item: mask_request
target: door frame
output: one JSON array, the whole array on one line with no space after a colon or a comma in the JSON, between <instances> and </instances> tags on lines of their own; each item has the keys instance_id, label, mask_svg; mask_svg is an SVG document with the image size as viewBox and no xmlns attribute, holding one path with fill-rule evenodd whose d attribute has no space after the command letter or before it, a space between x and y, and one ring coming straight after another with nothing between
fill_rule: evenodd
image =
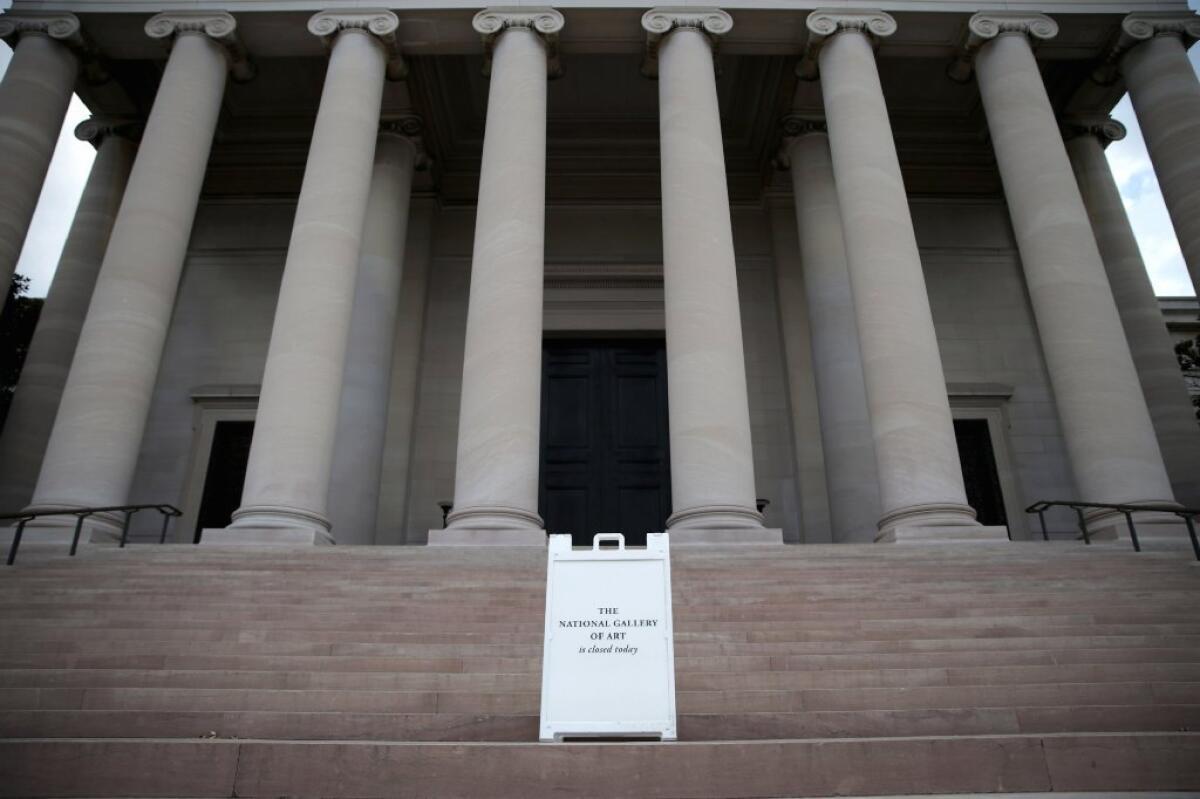
<instances>
[{"instance_id":1,"label":"door frame","mask_svg":"<svg viewBox=\"0 0 1200 799\"><path fill-rule=\"evenodd\" d=\"M191 543L198 519L217 423L227 421L255 421L258 402L258 388L254 387L253 393L244 390L227 393L215 393L210 389L193 392L193 435L188 467L184 485L183 513L171 536L175 542Z\"/></svg>"},{"instance_id":2,"label":"door frame","mask_svg":"<svg viewBox=\"0 0 1200 799\"><path fill-rule=\"evenodd\" d=\"M1009 395L989 395L955 396L951 394L950 399L952 418L960 420L982 420L986 422L1002 494L1008 529L1013 540L1026 540L1030 538L1030 529L1007 441L1008 421L1004 406Z\"/></svg>"}]
</instances>

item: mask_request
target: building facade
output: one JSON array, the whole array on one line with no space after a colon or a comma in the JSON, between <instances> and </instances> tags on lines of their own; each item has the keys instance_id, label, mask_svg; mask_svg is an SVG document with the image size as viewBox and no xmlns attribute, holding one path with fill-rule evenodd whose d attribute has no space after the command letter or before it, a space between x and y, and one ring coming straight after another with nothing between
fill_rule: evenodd
<instances>
[{"instance_id":1,"label":"building facade","mask_svg":"<svg viewBox=\"0 0 1200 799\"><path fill-rule=\"evenodd\" d=\"M1183 2L1064 0L990 6L964 2L813 5L735 0L718 9L618 2L487 8L454 0L394 3L377 9L309 0L196 3L18 0L0 24L15 53L0 92L0 278L12 272L71 92L78 92L95 116L76 131L98 150L0 445L5 510L171 503L184 510L175 538L360 544L535 543L551 532L672 530L680 541L864 542L916 538L1029 538L1024 506L1041 499L1200 504L1200 430L1103 149L1123 132L1107 113L1129 91L1193 280L1200 286L1200 87L1186 55L1200 24Z\"/></svg>"}]
</instances>

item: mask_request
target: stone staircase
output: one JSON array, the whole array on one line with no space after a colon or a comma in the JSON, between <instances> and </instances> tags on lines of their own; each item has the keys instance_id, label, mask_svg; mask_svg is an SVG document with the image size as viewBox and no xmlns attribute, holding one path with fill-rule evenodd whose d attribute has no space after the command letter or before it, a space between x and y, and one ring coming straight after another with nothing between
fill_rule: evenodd
<instances>
[{"instance_id":1,"label":"stone staircase","mask_svg":"<svg viewBox=\"0 0 1200 799\"><path fill-rule=\"evenodd\" d=\"M611 797L724 797L1200 789L1200 654L1200 569L1185 552L1133 553L1123 546L1065 543L676 548L673 559L680 743L537 743L545 557L544 551L401 548L222 549L186 546L88 547L76 559L32 541L0 580L0 796L183 797L529 797L549 795Z\"/></svg>"}]
</instances>

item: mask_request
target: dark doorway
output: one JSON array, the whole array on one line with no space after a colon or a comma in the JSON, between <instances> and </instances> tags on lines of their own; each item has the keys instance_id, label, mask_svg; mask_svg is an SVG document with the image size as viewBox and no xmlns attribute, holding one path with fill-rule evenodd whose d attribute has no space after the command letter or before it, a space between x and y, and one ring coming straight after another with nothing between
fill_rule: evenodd
<instances>
[{"instance_id":1,"label":"dark doorway","mask_svg":"<svg viewBox=\"0 0 1200 799\"><path fill-rule=\"evenodd\" d=\"M216 423L194 535L197 541L201 530L207 528L222 528L229 525L233 513L240 505L254 425L254 421L220 421Z\"/></svg>"},{"instance_id":2,"label":"dark doorway","mask_svg":"<svg viewBox=\"0 0 1200 799\"><path fill-rule=\"evenodd\" d=\"M667 416L666 346L660 341L546 341L543 353L541 453L539 509L549 533L571 533L577 546L589 546L595 532L623 532L627 545L644 546L646 533L663 530L671 508Z\"/></svg>"},{"instance_id":3,"label":"dark doorway","mask_svg":"<svg viewBox=\"0 0 1200 799\"><path fill-rule=\"evenodd\" d=\"M981 524L989 526L1007 526L1007 520L1002 491L987 419L954 419L953 423L968 502L977 511L977 519Z\"/></svg>"}]
</instances>

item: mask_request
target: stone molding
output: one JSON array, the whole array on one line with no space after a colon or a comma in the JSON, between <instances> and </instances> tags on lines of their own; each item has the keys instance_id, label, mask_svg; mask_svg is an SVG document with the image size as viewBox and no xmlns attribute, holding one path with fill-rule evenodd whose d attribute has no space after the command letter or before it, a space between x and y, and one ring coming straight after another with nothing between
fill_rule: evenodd
<instances>
[{"instance_id":1,"label":"stone molding","mask_svg":"<svg viewBox=\"0 0 1200 799\"><path fill-rule=\"evenodd\" d=\"M489 7L474 15L471 26L481 37L485 56L484 76L490 75L492 57L496 42L505 31L515 28L532 31L542 39L546 47L548 75L553 78L561 76L562 72L558 49L558 35L564 26L564 16L558 11L549 7Z\"/></svg>"},{"instance_id":2,"label":"stone molding","mask_svg":"<svg viewBox=\"0 0 1200 799\"><path fill-rule=\"evenodd\" d=\"M1124 139L1128 133L1125 126L1117 120L1111 117L1077 117L1064 119L1061 124L1064 139L1068 140L1082 136L1094 136L1100 143L1102 147L1107 147L1110 143Z\"/></svg>"},{"instance_id":3,"label":"stone molding","mask_svg":"<svg viewBox=\"0 0 1200 799\"><path fill-rule=\"evenodd\" d=\"M1025 35L1032 45L1054 38L1058 34L1059 26L1053 19L1043 14L1002 11L981 11L970 18L958 58L946 72L953 80L964 82L972 76L974 56L986 42L1004 34L1016 33Z\"/></svg>"},{"instance_id":4,"label":"stone molding","mask_svg":"<svg viewBox=\"0 0 1200 799\"><path fill-rule=\"evenodd\" d=\"M698 30L707 36L715 59L719 44L719 37L730 32L733 26L732 16L719 8L687 7L661 7L649 10L641 17L641 25L647 33L646 49L641 72L647 77L656 78L658 73L658 51L662 41L674 30L684 28Z\"/></svg>"},{"instance_id":5,"label":"stone molding","mask_svg":"<svg viewBox=\"0 0 1200 799\"><path fill-rule=\"evenodd\" d=\"M423 119L417 115L407 114L383 119L379 125L379 135L402 139L414 149L414 168L418 170L429 169L433 163L424 145L423 134Z\"/></svg>"},{"instance_id":6,"label":"stone molding","mask_svg":"<svg viewBox=\"0 0 1200 799\"><path fill-rule=\"evenodd\" d=\"M1093 80L1103 85L1111 84L1117 79L1120 61L1126 53L1137 45L1158 36L1178 36L1186 47L1200 39L1200 16L1195 14L1166 12L1162 13L1135 13L1127 15L1121 22L1119 32L1102 65L1093 73Z\"/></svg>"},{"instance_id":7,"label":"stone molding","mask_svg":"<svg viewBox=\"0 0 1200 799\"><path fill-rule=\"evenodd\" d=\"M893 35L898 27L894 18L883 10L865 9L825 9L813 10L805 20L808 35L803 54L796 68L797 77L807 80L817 79L819 73L818 58L821 49L826 40L842 31L856 31L868 37L876 46L880 39Z\"/></svg>"},{"instance_id":8,"label":"stone molding","mask_svg":"<svg viewBox=\"0 0 1200 799\"><path fill-rule=\"evenodd\" d=\"M793 145L799 138L812 134L827 135L827 125L824 118L790 114L783 117L780 122L782 138L777 154L773 162L777 169L788 170L791 166L791 156L790 152Z\"/></svg>"},{"instance_id":9,"label":"stone molding","mask_svg":"<svg viewBox=\"0 0 1200 799\"><path fill-rule=\"evenodd\" d=\"M172 40L178 36L188 34L205 35L223 47L226 54L230 71L236 81L247 81L254 76L255 70L244 47L236 35L236 21L232 15L226 12L200 12L178 11L157 14L145 24L145 34L151 38Z\"/></svg>"},{"instance_id":10,"label":"stone molding","mask_svg":"<svg viewBox=\"0 0 1200 799\"><path fill-rule=\"evenodd\" d=\"M116 136L129 139L136 142L140 139L144 128L144 121L129 117L92 116L77 125L74 130L74 135L77 140L88 142L98 149L105 138Z\"/></svg>"},{"instance_id":11,"label":"stone molding","mask_svg":"<svg viewBox=\"0 0 1200 799\"><path fill-rule=\"evenodd\" d=\"M331 49L338 35L345 30L359 30L371 34L384 46L388 56L387 77L391 80L401 80L407 77L408 69L400 51L396 33L399 27L398 17L391 11L384 9L364 9L340 11L326 10L313 15L306 25L310 33L322 39L326 49Z\"/></svg>"}]
</instances>

